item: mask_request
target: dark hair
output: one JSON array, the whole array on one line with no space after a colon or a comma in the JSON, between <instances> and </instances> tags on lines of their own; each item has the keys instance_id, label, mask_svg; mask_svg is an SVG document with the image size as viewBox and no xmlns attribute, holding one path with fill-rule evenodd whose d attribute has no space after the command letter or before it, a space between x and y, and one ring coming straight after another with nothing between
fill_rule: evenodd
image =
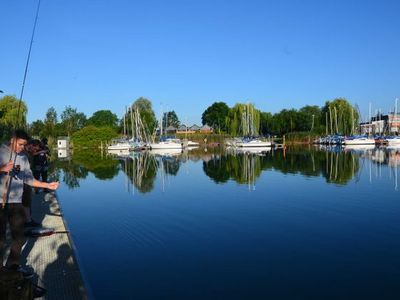
<instances>
[{"instance_id":1,"label":"dark hair","mask_svg":"<svg viewBox=\"0 0 400 300\"><path fill-rule=\"evenodd\" d=\"M29 136L24 130L20 129L17 129L13 132L12 137L12 138L21 139L28 141L30 140Z\"/></svg>"},{"instance_id":2,"label":"dark hair","mask_svg":"<svg viewBox=\"0 0 400 300\"><path fill-rule=\"evenodd\" d=\"M40 146L41 144L41 142L37 139L33 139L29 141L28 144L34 146Z\"/></svg>"}]
</instances>

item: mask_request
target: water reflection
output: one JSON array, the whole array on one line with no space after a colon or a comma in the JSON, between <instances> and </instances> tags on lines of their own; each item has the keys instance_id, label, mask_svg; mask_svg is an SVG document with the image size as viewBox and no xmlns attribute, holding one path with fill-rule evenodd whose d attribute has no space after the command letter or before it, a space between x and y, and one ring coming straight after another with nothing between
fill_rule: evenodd
<instances>
[{"instance_id":1,"label":"water reflection","mask_svg":"<svg viewBox=\"0 0 400 300\"><path fill-rule=\"evenodd\" d=\"M62 181L72 188L79 187L80 180L86 178L90 172L97 178L103 180L109 180L115 177L121 170L126 176L128 190L135 189L141 193L148 193L154 189L158 173L163 188L169 176L177 176L183 163L201 161L204 174L217 184L224 184L231 180L241 185L246 185L250 191L254 191L256 187L256 182L263 172L276 171L285 174L297 174L307 177L323 177L327 183L339 185L346 185L354 178L358 178L362 169L369 168L371 181L373 176L372 165L378 168L384 166L391 168L391 175L395 180L397 189L397 169L400 164L400 148L350 147L343 148L337 147L296 147L276 150L266 149L225 149L218 147L209 149L200 148L189 151L164 151L147 151L139 153L111 153L105 154L88 151L76 151L72 153L69 159L58 159L53 164L53 179L60 180L60 169L63 173Z\"/></svg>"},{"instance_id":2,"label":"water reflection","mask_svg":"<svg viewBox=\"0 0 400 300\"><path fill-rule=\"evenodd\" d=\"M152 191L154 187L154 183L157 175L158 163L155 159L155 157L147 152L141 153L135 153L131 156L126 158L121 161L122 169L127 176L129 181L128 188L129 190L131 183L140 193L146 193Z\"/></svg>"},{"instance_id":3,"label":"water reflection","mask_svg":"<svg viewBox=\"0 0 400 300\"><path fill-rule=\"evenodd\" d=\"M101 152L85 151L73 151L66 158L53 160L50 166L51 179L61 181L65 183L70 189L79 188L81 180L86 178L90 172L97 178L101 180L109 180L115 177L118 173L120 168L119 166L119 162L111 157L103 156ZM62 179L61 176L61 172L62 170Z\"/></svg>"},{"instance_id":4,"label":"water reflection","mask_svg":"<svg viewBox=\"0 0 400 300\"><path fill-rule=\"evenodd\" d=\"M365 152L360 155L361 158L369 162L368 166L369 172L369 179L371 183L374 178L382 178L384 174L382 174L382 168L389 167L389 178L394 181L394 185L396 192L398 189L398 168L400 165L400 147L390 147L385 148L375 148Z\"/></svg>"},{"instance_id":5,"label":"water reflection","mask_svg":"<svg viewBox=\"0 0 400 300\"><path fill-rule=\"evenodd\" d=\"M224 183L231 179L240 184L248 184L254 187L256 179L261 175L262 171L275 170L285 174L300 174L307 177L314 176L324 176L329 183L344 184L351 180L359 169L359 161L353 153L343 152L338 149L331 149L331 151L311 148L307 150L303 148L293 148L285 150L263 151L259 152L245 151L228 151L220 155L214 156L212 160L203 162L204 172L217 183Z\"/></svg>"}]
</instances>

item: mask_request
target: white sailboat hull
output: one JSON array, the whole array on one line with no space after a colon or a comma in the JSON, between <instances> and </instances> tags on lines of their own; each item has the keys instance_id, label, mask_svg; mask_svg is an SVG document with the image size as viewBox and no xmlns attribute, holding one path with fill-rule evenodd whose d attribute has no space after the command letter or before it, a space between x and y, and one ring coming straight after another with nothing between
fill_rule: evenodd
<instances>
[{"instance_id":1,"label":"white sailboat hull","mask_svg":"<svg viewBox=\"0 0 400 300\"><path fill-rule=\"evenodd\" d=\"M152 149L149 153L153 155L166 156L178 156L178 155L182 154L182 149Z\"/></svg>"},{"instance_id":2,"label":"white sailboat hull","mask_svg":"<svg viewBox=\"0 0 400 300\"><path fill-rule=\"evenodd\" d=\"M238 147L252 148L255 147L271 147L272 145L272 143L270 142L266 142L258 140L252 140L254 141L243 142L245 141L239 142L237 142L236 145Z\"/></svg>"},{"instance_id":3,"label":"white sailboat hull","mask_svg":"<svg viewBox=\"0 0 400 300\"><path fill-rule=\"evenodd\" d=\"M387 139L388 146L389 145L400 145L400 137L395 137L397 138L393 138Z\"/></svg>"},{"instance_id":4,"label":"white sailboat hull","mask_svg":"<svg viewBox=\"0 0 400 300\"><path fill-rule=\"evenodd\" d=\"M182 149L183 147L181 143L173 142L161 142L157 143L153 143L149 144L149 146L150 150L155 149Z\"/></svg>"},{"instance_id":5,"label":"white sailboat hull","mask_svg":"<svg viewBox=\"0 0 400 300\"><path fill-rule=\"evenodd\" d=\"M133 147L128 143L116 143L118 144L111 145L107 147L107 150L128 150L128 151Z\"/></svg>"},{"instance_id":6,"label":"white sailboat hull","mask_svg":"<svg viewBox=\"0 0 400 300\"><path fill-rule=\"evenodd\" d=\"M356 138L354 139L348 140L344 140L344 145L375 145L375 140L370 138Z\"/></svg>"}]
</instances>

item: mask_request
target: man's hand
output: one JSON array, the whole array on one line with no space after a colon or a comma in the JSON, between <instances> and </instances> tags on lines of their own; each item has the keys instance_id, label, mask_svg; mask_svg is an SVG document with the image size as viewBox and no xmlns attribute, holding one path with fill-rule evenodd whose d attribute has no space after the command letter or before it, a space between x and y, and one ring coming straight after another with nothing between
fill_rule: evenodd
<instances>
[{"instance_id":1,"label":"man's hand","mask_svg":"<svg viewBox=\"0 0 400 300\"><path fill-rule=\"evenodd\" d=\"M0 167L0 172L9 173L13 168L13 162L10 160L8 163Z\"/></svg>"},{"instance_id":2,"label":"man's hand","mask_svg":"<svg viewBox=\"0 0 400 300\"><path fill-rule=\"evenodd\" d=\"M59 186L59 182L50 182L52 183L48 183L48 187L47 188L52 190L56 190Z\"/></svg>"}]
</instances>

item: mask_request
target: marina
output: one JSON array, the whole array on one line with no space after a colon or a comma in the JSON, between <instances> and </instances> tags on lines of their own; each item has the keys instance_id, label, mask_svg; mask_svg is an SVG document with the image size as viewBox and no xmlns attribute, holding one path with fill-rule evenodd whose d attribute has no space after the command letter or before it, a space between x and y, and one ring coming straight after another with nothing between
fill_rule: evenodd
<instances>
[{"instance_id":1,"label":"marina","mask_svg":"<svg viewBox=\"0 0 400 300\"><path fill-rule=\"evenodd\" d=\"M152 300L400 300L400 204L399 177L400 157L399 65L400 33L400 1L329 1L198 1L27 1L4 1L0 25L3 29L0 81L0 187L2 198L0 213L0 251L3 260L0 272L0 299L83 300L138 299Z\"/></svg>"},{"instance_id":2,"label":"marina","mask_svg":"<svg viewBox=\"0 0 400 300\"><path fill-rule=\"evenodd\" d=\"M344 148L317 146L280 149L268 148L263 151L237 149L232 151L219 147L156 153L152 151L134 152L127 156L98 155L95 163L86 164L82 153L75 153L66 161L57 162L54 171L67 180L58 192L66 219L78 250L82 269L95 299L134 297L142 299L222 299L311 298L331 299L361 297L365 299L391 299L400 292L397 285L397 252L400 248L396 233L400 228L397 214L400 210L399 202L398 169L400 165L400 149L361 147ZM105 225L100 238L90 233L97 228L99 220ZM110 280L107 273L116 268L120 271ZM385 193L385 197L376 197L376 193ZM330 288L332 280L336 282L335 289ZM93 254L93 247L103 250ZM387 297L382 297L381 290L386 290ZM90 211L90 218L85 217L85 211ZM352 278L352 285L347 285L348 278ZM75 162L79 156L79 169Z\"/></svg>"}]
</instances>

